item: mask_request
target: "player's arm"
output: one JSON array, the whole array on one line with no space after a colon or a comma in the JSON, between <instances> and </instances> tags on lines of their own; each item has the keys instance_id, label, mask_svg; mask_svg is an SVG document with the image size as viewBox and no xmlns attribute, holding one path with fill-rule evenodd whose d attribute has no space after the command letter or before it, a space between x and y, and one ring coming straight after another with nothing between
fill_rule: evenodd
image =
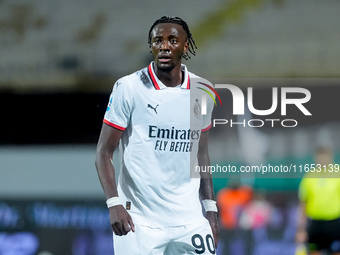
<instances>
[{"instance_id":1,"label":"player's arm","mask_svg":"<svg viewBox=\"0 0 340 255\"><path fill-rule=\"evenodd\" d=\"M307 240L307 224L306 207L306 203L302 201L300 201L298 209L297 229L296 234L296 243L305 243Z\"/></svg>"},{"instance_id":2,"label":"player's arm","mask_svg":"<svg viewBox=\"0 0 340 255\"><path fill-rule=\"evenodd\" d=\"M207 200L214 200L214 194L212 178L211 174L208 172L205 173L201 172L200 190L199 190L202 201ZM210 166L210 160L208 150L208 132L202 132L199 143L198 158L198 162L199 166ZM206 217L208 220L212 229L213 234L214 236L215 244L216 248L217 246L219 235L219 230L217 218L217 212L211 211L206 211Z\"/></svg>"},{"instance_id":3,"label":"player's arm","mask_svg":"<svg viewBox=\"0 0 340 255\"><path fill-rule=\"evenodd\" d=\"M115 171L112 163L112 159L113 153L118 146L120 138L121 138L123 131L116 129L105 124L103 124L99 139L97 146L96 159L95 163L100 181L106 197L106 199L118 197L118 195L115 177ZM126 235L131 229L134 233L134 225L132 221L131 217L122 205L117 205L109 207L111 227L116 235Z\"/></svg>"},{"instance_id":4,"label":"player's arm","mask_svg":"<svg viewBox=\"0 0 340 255\"><path fill-rule=\"evenodd\" d=\"M298 195L299 201L298 212L297 225L297 229L296 233L295 240L298 243L305 243L307 240L307 222L306 207L306 203L308 199L309 195L308 188L308 183L306 178L302 178L302 179L299 185Z\"/></svg>"}]
</instances>

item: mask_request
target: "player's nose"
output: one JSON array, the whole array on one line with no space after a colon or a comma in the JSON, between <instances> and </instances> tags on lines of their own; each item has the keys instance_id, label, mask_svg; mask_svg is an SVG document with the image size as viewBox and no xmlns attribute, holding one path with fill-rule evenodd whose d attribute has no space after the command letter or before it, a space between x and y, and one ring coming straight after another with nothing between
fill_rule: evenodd
<instances>
[{"instance_id":1,"label":"player's nose","mask_svg":"<svg viewBox=\"0 0 340 255\"><path fill-rule=\"evenodd\" d=\"M167 40L163 40L160 47L161 50L169 50L169 42Z\"/></svg>"}]
</instances>

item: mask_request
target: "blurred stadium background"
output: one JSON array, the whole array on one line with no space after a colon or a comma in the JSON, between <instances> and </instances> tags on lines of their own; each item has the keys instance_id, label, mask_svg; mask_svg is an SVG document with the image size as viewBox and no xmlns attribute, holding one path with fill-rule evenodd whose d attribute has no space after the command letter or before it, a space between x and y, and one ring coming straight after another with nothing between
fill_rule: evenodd
<instances>
[{"instance_id":1,"label":"blurred stadium background","mask_svg":"<svg viewBox=\"0 0 340 255\"><path fill-rule=\"evenodd\" d=\"M94 166L95 148L108 98L115 80L147 65L151 60L147 42L147 32L154 21L164 15L179 16L188 22L198 46L197 55L186 63L191 71L220 84L231 78L295 78L296 83L282 83L278 86L297 86L307 88L313 97L307 105L313 116L304 118L298 115L299 125L294 128L269 128L253 129L234 127L219 127L211 131L210 155L213 164L249 165L263 163L303 164L313 162L313 151L319 144L332 146L338 164L340 148L340 118L336 111L338 105L340 66L340 2L336 0L218 0L208 1L198 0L174 1L59 0L0 0L0 109L2 118L0 140L0 254L32 255L55 255L59 254L84 255L111 254L112 245L105 199ZM263 227L247 226L241 235L228 236L231 231L222 230L220 254L247 255L295 254L294 233L296 225L297 188L300 182L300 178L241 178L240 184L250 186L255 194L263 194L271 209ZM247 79L259 99L255 103L260 106L271 94L272 86ZM214 178L216 194L231 183L229 178ZM227 118L231 119L231 112L226 112ZM214 114L221 114L218 106Z\"/></svg>"}]
</instances>

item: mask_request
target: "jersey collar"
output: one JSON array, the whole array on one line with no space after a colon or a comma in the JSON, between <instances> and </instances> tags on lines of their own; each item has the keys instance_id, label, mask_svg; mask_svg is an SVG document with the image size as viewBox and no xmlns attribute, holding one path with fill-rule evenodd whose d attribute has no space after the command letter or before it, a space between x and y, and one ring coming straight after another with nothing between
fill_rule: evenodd
<instances>
[{"instance_id":1,"label":"jersey collar","mask_svg":"<svg viewBox=\"0 0 340 255\"><path fill-rule=\"evenodd\" d=\"M166 88L168 87L165 85L160 81L155 73L153 66L154 61L153 63L152 61L148 67L148 72L153 84L154 88L157 90L158 90ZM187 68L184 64L181 64L181 70L184 71L184 76L185 78L183 82L180 87L183 89L190 89L190 79L189 74Z\"/></svg>"}]
</instances>

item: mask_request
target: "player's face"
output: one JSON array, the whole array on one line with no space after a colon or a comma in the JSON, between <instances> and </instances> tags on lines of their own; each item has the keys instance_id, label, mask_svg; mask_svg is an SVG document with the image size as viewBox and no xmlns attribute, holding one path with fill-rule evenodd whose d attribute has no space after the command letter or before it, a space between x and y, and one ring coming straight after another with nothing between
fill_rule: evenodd
<instances>
[{"instance_id":1,"label":"player's face","mask_svg":"<svg viewBox=\"0 0 340 255\"><path fill-rule=\"evenodd\" d=\"M320 152L316 154L316 158L315 159L316 163L321 165L322 166L326 165L327 166L328 164L332 164L333 162L333 157L331 152Z\"/></svg>"},{"instance_id":2,"label":"player's face","mask_svg":"<svg viewBox=\"0 0 340 255\"><path fill-rule=\"evenodd\" d=\"M181 63L182 54L188 50L187 35L185 31L180 24L166 23L161 23L154 27L151 33L151 44L150 46L154 57L154 61L158 69L165 71L170 71L179 64Z\"/></svg>"}]
</instances>

